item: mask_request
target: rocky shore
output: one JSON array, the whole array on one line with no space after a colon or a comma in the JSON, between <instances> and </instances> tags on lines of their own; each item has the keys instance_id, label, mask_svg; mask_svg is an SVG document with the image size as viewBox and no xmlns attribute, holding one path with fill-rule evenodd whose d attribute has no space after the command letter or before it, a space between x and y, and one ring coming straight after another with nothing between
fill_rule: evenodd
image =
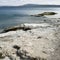
<instances>
[{"instance_id":1,"label":"rocky shore","mask_svg":"<svg viewBox=\"0 0 60 60\"><path fill-rule=\"evenodd\" d=\"M23 24L22 24L19 26L17 26L9 28L3 30L3 33L0 34L0 60L60 60L60 19L50 19L48 20L44 20L44 23L40 23L38 24L34 23L28 24L29 23Z\"/></svg>"}]
</instances>

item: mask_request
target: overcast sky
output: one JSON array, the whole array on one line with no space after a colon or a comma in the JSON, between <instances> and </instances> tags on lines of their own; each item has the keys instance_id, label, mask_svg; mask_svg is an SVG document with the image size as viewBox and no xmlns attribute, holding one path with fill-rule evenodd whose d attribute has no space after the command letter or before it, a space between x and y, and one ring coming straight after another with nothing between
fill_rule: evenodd
<instances>
[{"instance_id":1,"label":"overcast sky","mask_svg":"<svg viewBox=\"0 0 60 60\"><path fill-rule=\"evenodd\" d=\"M0 0L0 6L5 5L3 6L8 5L8 6L11 5L15 5L16 6L26 4L53 4L60 5L60 0Z\"/></svg>"}]
</instances>

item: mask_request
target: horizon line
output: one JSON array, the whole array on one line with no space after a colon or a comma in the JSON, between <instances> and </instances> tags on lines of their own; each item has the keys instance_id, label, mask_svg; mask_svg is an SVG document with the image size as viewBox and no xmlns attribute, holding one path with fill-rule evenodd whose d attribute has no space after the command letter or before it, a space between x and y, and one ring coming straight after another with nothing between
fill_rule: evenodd
<instances>
[{"instance_id":1,"label":"horizon line","mask_svg":"<svg viewBox=\"0 0 60 60\"><path fill-rule=\"evenodd\" d=\"M1 6L19 6L30 5L59 5L57 4L24 4L22 5L0 5Z\"/></svg>"}]
</instances>

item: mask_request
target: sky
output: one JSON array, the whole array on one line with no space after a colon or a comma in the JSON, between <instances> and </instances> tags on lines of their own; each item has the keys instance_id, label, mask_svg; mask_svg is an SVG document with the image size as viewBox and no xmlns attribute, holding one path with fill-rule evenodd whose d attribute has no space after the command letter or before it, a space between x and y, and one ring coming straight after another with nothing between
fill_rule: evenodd
<instances>
[{"instance_id":1,"label":"sky","mask_svg":"<svg viewBox=\"0 0 60 60\"><path fill-rule=\"evenodd\" d=\"M27 4L51 4L60 5L60 0L0 0L0 6L17 6Z\"/></svg>"}]
</instances>

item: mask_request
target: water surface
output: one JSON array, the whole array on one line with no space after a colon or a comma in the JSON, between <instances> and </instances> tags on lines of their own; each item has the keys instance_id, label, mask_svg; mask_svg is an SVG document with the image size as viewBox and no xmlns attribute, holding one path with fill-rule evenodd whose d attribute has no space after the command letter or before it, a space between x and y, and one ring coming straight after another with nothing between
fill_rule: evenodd
<instances>
[{"instance_id":1,"label":"water surface","mask_svg":"<svg viewBox=\"0 0 60 60\"><path fill-rule=\"evenodd\" d=\"M36 7L32 8L33 7L29 8L30 7L26 8L13 8L15 9L9 8L5 8L1 9L0 7L0 29L3 29L10 26L18 25L24 23L37 23L41 21L41 19L42 21L44 17L34 17L29 15L31 15L38 14L44 12L54 12L59 13L53 16L47 16L45 17L54 18L60 18L59 15L60 17L60 7L56 7L58 8L54 7L53 8L51 7L43 7L45 8L40 7Z\"/></svg>"}]
</instances>

